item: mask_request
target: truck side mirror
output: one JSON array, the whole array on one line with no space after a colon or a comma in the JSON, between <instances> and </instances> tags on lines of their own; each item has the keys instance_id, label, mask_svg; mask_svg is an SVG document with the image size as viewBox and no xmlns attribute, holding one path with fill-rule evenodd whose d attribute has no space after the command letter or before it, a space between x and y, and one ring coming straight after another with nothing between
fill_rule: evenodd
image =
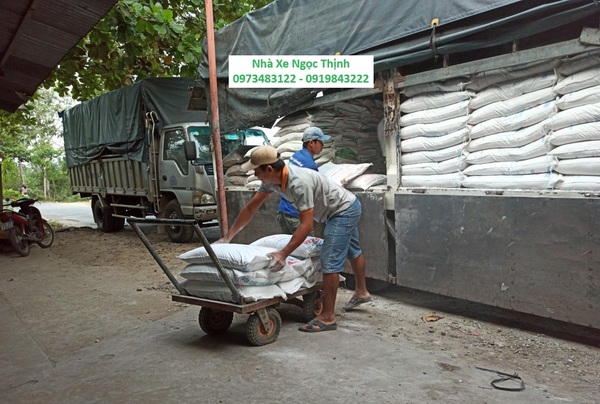
<instances>
[{"instance_id":1,"label":"truck side mirror","mask_svg":"<svg viewBox=\"0 0 600 404\"><path fill-rule=\"evenodd\" d=\"M184 152L186 160L191 161L196 160L197 156L196 147L196 145L194 141L185 141L184 144Z\"/></svg>"}]
</instances>

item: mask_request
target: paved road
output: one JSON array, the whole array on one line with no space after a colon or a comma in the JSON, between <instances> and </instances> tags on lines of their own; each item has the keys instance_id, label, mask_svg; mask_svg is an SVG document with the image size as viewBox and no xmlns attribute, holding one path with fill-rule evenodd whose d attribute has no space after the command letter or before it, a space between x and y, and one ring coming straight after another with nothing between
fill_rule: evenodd
<instances>
[{"instance_id":1,"label":"paved road","mask_svg":"<svg viewBox=\"0 0 600 404\"><path fill-rule=\"evenodd\" d=\"M58 222L67 227L90 227L96 229L97 227L93 219L93 215L89 202L72 202L68 203L46 202L38 202L35 206L41 211L42 215L46 220ZM220 237L218 222L211 222L211 226L203 227L202 230L209 241L214 241ZM155 226L142 224L142 228L145 226ZM127 223L124 226L129 227Z\"/></svg>"},{"instance_id":2,"label":"paved road","mask_svg":"<svg viewBox=\"0 0 600 404\"><path fill-rule=\"evenodd\" d=\"M65 203L47 202L38 202L35 206L41 211L42 215L46 220L60 222L66 226L79 227L88 227L97 228L96 224L94 222L90 202L85 202L80 202Z\"/></svg>"}]
</instances>

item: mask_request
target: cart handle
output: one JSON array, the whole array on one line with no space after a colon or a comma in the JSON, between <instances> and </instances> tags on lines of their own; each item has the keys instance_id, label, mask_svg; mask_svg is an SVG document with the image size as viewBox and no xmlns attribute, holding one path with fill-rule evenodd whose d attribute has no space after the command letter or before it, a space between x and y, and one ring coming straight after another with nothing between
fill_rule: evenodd
<instances>
[{"instance_id":1,"label":"cart handle","mask_svg":"<svg viewBox=\"0 0 600 404\"><path fill-rule=\"evenodd\" d=\"M243 302L243 298L224 269L222 265L198 224L197 220L188 219L142 218L130 217L126 219L166 275L181 295L189 295L165 264L156 251L151 243L139 227L138 223L174 225L182 225L193 226L195 234L199 237L203 245L216 267L222 278L232 293L235 301L241 305Z\"/></svg>"}]
</instances>

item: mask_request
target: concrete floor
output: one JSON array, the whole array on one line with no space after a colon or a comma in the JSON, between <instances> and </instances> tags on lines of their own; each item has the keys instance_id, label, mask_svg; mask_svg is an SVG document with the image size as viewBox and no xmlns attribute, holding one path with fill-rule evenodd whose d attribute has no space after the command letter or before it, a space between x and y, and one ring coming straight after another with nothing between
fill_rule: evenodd
<instances>
[{"instance_id":1,"label":"concrete floor","mask_svg":"<svg viewBox=\"0 0 600 404\"><path fill-rule=\"evenodd\" d=\"M236 315L229 331L220 337L206 336L196 322L199 307L192 306L158 321L147 323L132 330L57 357L50 360L24 327L5 299L0 301L0 402L7 403L229 403L329 402L418 403L430 402L491 403L504 404L508 402L532 403L559 402L534 385L518 393L490 389L489 384L494 375L466 366L459 360L416 349L412 346L386 343L373 332L365 330L347 320L334 332L309 334L297 332L297 325L302 322L301 313L288 305L282 305L283 326L277 342L256 348L247 341L245 333L245 315Z\"/></svg>"}]
</instances>

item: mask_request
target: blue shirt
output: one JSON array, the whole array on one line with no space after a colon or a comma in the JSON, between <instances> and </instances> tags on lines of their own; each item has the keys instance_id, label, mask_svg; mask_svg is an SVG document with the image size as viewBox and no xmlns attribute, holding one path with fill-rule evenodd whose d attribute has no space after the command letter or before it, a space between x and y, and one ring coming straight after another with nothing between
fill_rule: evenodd
<instances>
[{"instance_id":1,"label":"blue shirt","mask_svg":"<svg viewBox=\"0 0 600 404\"><path fill-rule=\"evenodd\" d=\"M301 167L312 169L318 172L318 167L309 151L304 147L292 155L289 160L289 164ZM284 198L286 197L281 196L278 211L287 215L298 218L298 213L296 209Z\"/></svg>"}]
</instances>

